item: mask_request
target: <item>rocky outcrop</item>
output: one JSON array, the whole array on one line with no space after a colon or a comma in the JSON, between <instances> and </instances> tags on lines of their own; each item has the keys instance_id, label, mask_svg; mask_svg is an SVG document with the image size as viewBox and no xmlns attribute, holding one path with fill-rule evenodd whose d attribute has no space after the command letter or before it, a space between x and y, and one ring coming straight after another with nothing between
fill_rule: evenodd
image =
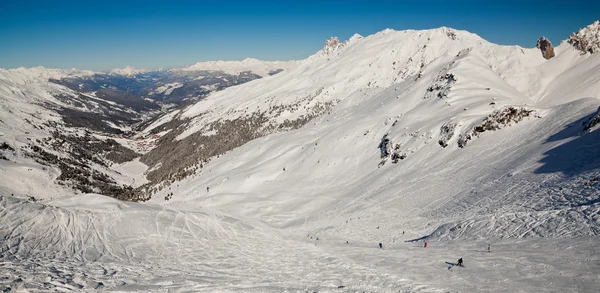
<instances>
[{"instance_id":1,"label":"rocky outcrop","mask_svg":"<svg viewBox=\"0 0 600 293\"><path fill-rule=\"evenodd\" d=\"M570 37L566 41L577 49L583 52L592 54L600 52L600 21L597 21L592 24L586 27L581 29L576 33L572 33Z\"/></svg>"},{"instance_id":2,"label":"rocky outcrop","mask_svg":"<svg viewBox=\"0 0 600 293\"><path fill-rule=\"evenodd\" d=\"M332 37L326 41L323 49L323 53L327 55L328 55L336 51L340 48L344 46L344 43L340 42L339 38L337 37Z\"/></svg>"},{"instance_id":3,"label":"rocky outcrop","mask_svg":"<svg viewBox=\"0 0 600 293\"><path fill-rule=\"evenodd\" d=\"M541 50L542 54L545 59L550 59L554 57L555 55L554 48L549 40L543 36L538 40L536 47L537 48Z\"/></svg>"},{"instance_id":4,"label":"rocky outcrop","mask_svg":"<svg viewBox=\"0 0 600 293\"><path fill-rule=\"evenodd\" d=\"M588 131L595 127L595 126L600 124L600 106L596 112L597 113L592 114L591 117L583 122L584 130Z\"/></svg>"},{"instance_id":5,"label":"rocky outcrop","mask_svg":"<svg viewBox=\"0 0 600 293\"><path fill-rule=\"evenodd\" d=\"M313 60L321 58L327 58L328 60L339 53L341 49L353 44L359 41L364 38L360 34L355 34L350 38L343 42L337 37L332 37L325 41L324 47L315 54L306 59L309 60Z\"/></svg>"},{"instance_id":6,"label":"rocky outcrop","mask_svg":"<svg viewBox=\"0 0 600 293\"><path fill-rule=\"evenodd\" d=\"M489 131L494 131L499 130L514 123L518 123L535 111L519 107L514 107L510 107L500 110L496 110L485 118L481 123L477 125L471 130L458 136L458 146L463 149L469 141L477 137L482 133Z\"/></svg>"}]
</instances>

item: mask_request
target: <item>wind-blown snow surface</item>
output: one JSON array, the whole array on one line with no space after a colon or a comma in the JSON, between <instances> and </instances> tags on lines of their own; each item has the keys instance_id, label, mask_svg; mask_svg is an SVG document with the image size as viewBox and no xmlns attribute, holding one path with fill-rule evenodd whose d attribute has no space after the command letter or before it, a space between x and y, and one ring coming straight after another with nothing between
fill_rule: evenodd
<instances>
[{"instance_id":1,"label":"wind-blown snow surface","mask_svg":"<svg viewBox=\"0 0 600 293\"><path fill-rule=\"evenodd\" d=\"M387 31L354 40L325 54L319 53L286 72L221 91L180 112L196 122L183 136L205 129L211 121L236 117L245 109L268 109L272 106L296 104L308 95L317 95L308 103L335 101L337 107L298 130L262 137L212 160L197 174L165 188L147 204L123 203L92 195L35 203L5 196L0 198L2 286L33 291L105 289L119 291L204 292L314 292L600 292L600 184L593 179L600 176L600 131L584 131L582 123L600 106L600 55L582 54L564 43L556 48L557 57L546 61L538 50L494 45L468 32L442 28L428 31ZM511 106L534 110L530 116L494 131L482 132L461 149L458 145L459 136L470 133L491 112ZM379 146L385 134L406 158L393 165L389 158L383 166ZM302 103L296 111L283 114L290 120L304 114ZM447 266L462 256L466 267ZM440 131L444 125L453 125L450 137ZM446 138L446 148L437 142Z\"/></svg>"}]
</instances>

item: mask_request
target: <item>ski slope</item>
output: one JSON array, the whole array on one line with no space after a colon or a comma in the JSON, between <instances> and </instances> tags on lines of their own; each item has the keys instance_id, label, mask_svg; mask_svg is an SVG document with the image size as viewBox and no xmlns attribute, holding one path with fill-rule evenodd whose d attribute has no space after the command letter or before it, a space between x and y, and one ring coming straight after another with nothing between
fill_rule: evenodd
<instances>
[{"instance_id":1,"label":"ski slope","mask_svg":"<svg viewBox=\"0 0 600 293\"><path fill-rule=\"evenodd\" d=\"M3 243L0 285L18 292L124 291L163 292L314 292L446 292L451 291L510 292L594 292L598 287L600 263L597 252L597 237L551 240L542 238L499 240L493 241L491 253L486 251L487 241L449 242L432 243L425 249L421 243L405 243L401 237L380 250L374 242L349 242L326 238L316 240L300 236L289 238L282 236L279 231L255 220L234 218L203 208L183 211L152 205L118 202L112 199L95 195L82 195L41 204L24 202L10 197L0 198L3 219L23 223L7 231L3 225L1 232L14 240ZM448 269L444 261L454 261L459 257L465 258L465 266Z\"/></svg>"},{"instance_id":2,"label":"ski slope","mask_svg":"<svg viewBox=\"0 0 600 293\"><path fill-rule=\"evenodd\" d=\"M556 57L546 61L539 50L492 44L471 33L445 28L423 31L386 31L326 48L285 72L211 94L204 100L159 119L147 131L169 121L176 114L194 120L180 138L207 130L212 121L235 118L278 105L296 105L297 109L268 117L275 122L299 117L318 102L333 102L336 106L297 130L270 134L212 159L196 174L165 187L147 203L127 203L91 194L37 202L4 195L0 197L0 286L23 292L69 291L238 292L600 292L600 181L600 133L597 126L585 131L583 125L600 107L600 54L583 54L564 42L555 48ZM513 107L530 111L528 116L473 134L492 115ZM403 158L394 164L390 156L382 158L379 146L385 138ZM137 180L144 168L134 162L121 167ZM449 268L445 262L453 262L462 257L466 266ZM468 133L473 135L466 145L461 143Z\"/></svg>"}]
</instances>

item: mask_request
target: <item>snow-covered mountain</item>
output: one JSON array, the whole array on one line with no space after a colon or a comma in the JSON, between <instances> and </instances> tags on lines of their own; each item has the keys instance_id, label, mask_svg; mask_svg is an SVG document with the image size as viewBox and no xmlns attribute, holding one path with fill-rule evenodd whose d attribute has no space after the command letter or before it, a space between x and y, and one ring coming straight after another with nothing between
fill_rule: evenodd
<instances>
[{"instance_id":1,"label":"snow-covered mountain","mask_svg":"<svg viewBox=\"0 0 600 293\"><path fill-rule=\"evenodd\" d=\"M109 74L118 75L131 76L139 74L146 73L153 70L145 69L135 68L131 66L127 66L123 68L116 68L111 70Z\"/></svg>"},{"instance_id":2,"label":"snow-covered mountain","mask_svg":"<svg viewBox=\"0 0 600 293\"><path fill-rule=\"evenodd\" d=\"M253 58L247 58L241 61L217 61L199 62L187 67L174 70L189 71L220 71L229 74L236 75L245 72L250 72L263 77L275 74L283 70L287 70L294 67L299 61L264 61Z\"/></svg>"},{"instance_id":3,"label":"snow-covered mountain","mask_svg":"<svg viewBox=\"0 0 600 293\"><path fill-rule=\"evenodd\" d=\"M49 79L60 79L70 77L82 77L91 75L95 73L91 71L72 69L71 70L46 68L39 66L41 67L28 68L4 69L0 68L0 80L13 83L19 85L29 84L42 81L46 81Z\"/></svg>"},{"instance_id":4,"label":"snow-covered mountain","mask_svg":"<svg viewBox=\"0 0 600 293\"><path fill-rule=\"evenodd\" d=\"M90 92L82 92L70 89L51 81L70 78L88 78L96 73L85 71L49 69L39 67L28 69L23 68L0 71L0 170L2 176L0 183L0 194L17 196L37 200L72 195L78 192L94 192L106 194L117 195L131 189L132 179L118 170L117 164L127 162L140 155L130 149L133 144L124 146L118 143L115 139L126 141L122 136L131 131L134 124L143 120L146 116L159 111L161 106L154 102L137 97L122 95L109 89ZM146 180L139 180L140 184Z\"/></svg>"},{"instance_id":5,"label":"snow-covered mountain","mask_svg":"<svg viewBox=\"0 0 600 293\"><path fill-rule=\"evenodd\" d=\"M552 59L545 59L540 49L495 45L469 32L444 27L430 30L384 31L365 37L355 36L344 43L333 37L322 50L280 73L214 92L199 101L143 123L141 135L156 138L156 146L135 162L147 164L145 179L151 181L135 190L147 203L128 203L92 194L33 203L18 197L0 196L0 245L6 271L2 286L13 288L34 288L41 291L57 288L77 289L263 292L267 291L478 292L596 292L600 290L598 240L600 233L600 106L600 54L587 50L583 52L568 40L555 47ZM462 257L466 267L456 267L451 263ZM162 93L177 87L163 85Z\"/></svg>"},{"instance_id":6,"label":"snow-covered mountain","mask_svg":"<svg viewBox=\"0 0 600 293\"><path fill-rule=\"evenodd\" d=\"M193 102L201 99L213 92L232 86L240 84L271 75L293 68L298 61L276 62L261 61L256 59L249 58L242 61L219 61L201 62L185 68L176 68L167 70L161 69L140 69L129 66L112 70L108 73L96 73L84 76L63 76L51 79L55 82L66 86L74 90L88 92L96 91L106 88L122 91L135 96L140 96L161 102L179 105Z\"/></svg>"},{"instance_id":7,"label":"snow-covered mountain","mask_svg":"<svg viewBox=\"0 0 600 293\"><path fill-rule=\"evenodd\" d=\"M124 169L144 170L143 164L133 162L130 166L115 166L136 157L152 148L159 136L145 137L136 136L134 130L140 122L178 105L201 99L212 92L259 78L257 74L246 72L233 75L218 71L147 70L129 67L113 70L110 74L72 69L68 70L37 67L36 68L0 69L1 119L0 134L6 147L1 155L6 164L1 165L5 180L0 183L0 189L3 193L40 199L40 193L48 195L41 198L55 197L80 191L122 196L126 192L147 180L130 175ZM27 172L36 172L37 182L29 182ZM39 192L50 187L51 193ZM126 198L132 198L131 192Z\"/></svg>"}]
</instances>

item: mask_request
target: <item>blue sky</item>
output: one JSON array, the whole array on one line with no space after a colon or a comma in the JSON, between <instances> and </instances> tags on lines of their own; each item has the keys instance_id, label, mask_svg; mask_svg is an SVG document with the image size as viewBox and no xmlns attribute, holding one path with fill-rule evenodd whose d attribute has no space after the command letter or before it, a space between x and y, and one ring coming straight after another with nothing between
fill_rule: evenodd
<instances>
[{"instance_id":1,"label":"blue sky","mask_svg":"<svg viewBox=\"0 0 600 293\"><path fill-rule=\"evenodd\" d=\"M477 1L450 0L406 1L315 1L311 0L299 1L180 1L128 0L80 1L0 0L0 68L43 66L57 68L73 68L103 70L129 65L142 68L179 67L200 61L217 60L239 60L250 57L266 60L303 59L320 49L327 38L334 36L346 39L355 33L369 35L384 29L424 29L444 26L471 31L494 43L533 47L540 36L545 35L556 45L571 33L600 19L600 1L533 0Z\"/></svg>"}]
</instances>

